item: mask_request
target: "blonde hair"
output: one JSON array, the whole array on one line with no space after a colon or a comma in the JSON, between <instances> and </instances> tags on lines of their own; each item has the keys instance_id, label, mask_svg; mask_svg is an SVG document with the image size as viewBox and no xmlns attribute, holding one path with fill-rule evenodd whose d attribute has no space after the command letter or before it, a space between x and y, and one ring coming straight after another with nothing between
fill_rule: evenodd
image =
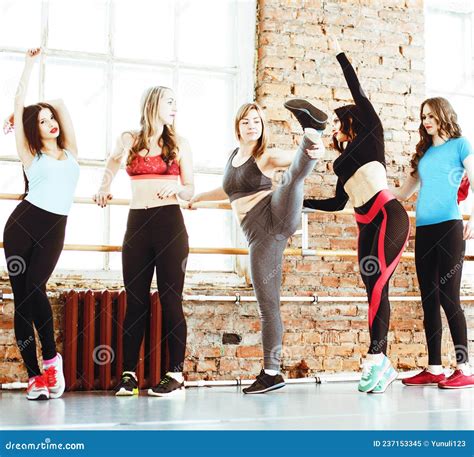
<instances>
[{"instance_id":1,"label":"blonde hair","mask_svg":"<svg viewBox=\"0 0 474 457\"><path fill-rule=\"evenodd\" d=\"M141 116L140 123L141 129L137 132L130 132L134 138L134 143L127 157L127 166L133 161L138 152L144 149L150 150L150 144L149 140L156 134L156 120L158 116L159 106L165 92L172 89L164 86L154 86L146 90L143 95L141 102ZM174 125L164 125L162 134L159 140L159 145L162 149L162 158L168 164L176 159L179 151L177 136Z\"/></svg>"},{"instance_id":2,"label":"blonde hair","mask_svg":"<svg viewBox=\"0 0 474 457\"><path fill-rule=\"evenodd\" d=\"M262 133L255 146L252 152L252 156L256 159L262 155L266 150L268 143L267 135L266 130L266 125L264 116L263 111L259 105L255 103L246 103L239 108L236 114L235 119L234 125L235 133L237 140L241 140L240 136L240 132L239 125L241 120L248 115L248 114L252 109L256 110L261 120L262 124Z\"/></svg>"}]
</instances>

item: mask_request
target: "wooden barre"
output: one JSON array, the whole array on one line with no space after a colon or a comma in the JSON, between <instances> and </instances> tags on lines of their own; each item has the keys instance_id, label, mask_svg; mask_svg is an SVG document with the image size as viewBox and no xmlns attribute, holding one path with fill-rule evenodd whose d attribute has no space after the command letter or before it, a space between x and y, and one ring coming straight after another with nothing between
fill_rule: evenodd
<instances>
[{"instance_id":1,"label":"wooden barre","mask_svg":"<svg viewBox=\"0 0 474 457\"><path fill-rule=\"evenodd\" d=\"M197 209L213 209L228 210L232 209L230 203L227 201L205 201L196 203L192 206ZM327 212L316 210L318 211L311 210L302 212L309 214L315 213L320 214L324 213L338 215L354 215L354 211L351 209L345 209L343 210L329 213ZM113 199L108 201L108 205L117 206L129 206L130 200L128 199ZM20 200L21 194L16 194L0 193L0 200ZM76 197L73 201L78 204L96 204L92 198ZM413 220L415 217L415 211L407 211L408 216ZM182 209L187 209L187 204L183 202L179 202ZM463 219L468 220L471 216L468 214L463 214Z\"/></svg>"},{"instance_id":2,"label":"wooden barre","mask_svg":"<svg viewBox=\"0 0 474 457\"><path fill-rule=\"evenodd\" d=\"M318 250L295 248L287 248L284 252L284 256L299 256L306 257L310 256L325 257L344 257L351 258L359 256L355 250ZM94 245L72 244L65 244L63 250L68 251L95 252L122 252L122 246L116 245ZM226 248L206 248L196 247L194 248L190 248L189 252L192 254L215 254L238 255L248 255L248 249L244 248L234 248L230 247ZM410 252L406 252L402 254L402 259L414 259L414 253ZM474 260L474 255L466 255L464 260L469 261ZM3 249L3 242L0 242L0 249Z\"/></svg>"}]
</instances>

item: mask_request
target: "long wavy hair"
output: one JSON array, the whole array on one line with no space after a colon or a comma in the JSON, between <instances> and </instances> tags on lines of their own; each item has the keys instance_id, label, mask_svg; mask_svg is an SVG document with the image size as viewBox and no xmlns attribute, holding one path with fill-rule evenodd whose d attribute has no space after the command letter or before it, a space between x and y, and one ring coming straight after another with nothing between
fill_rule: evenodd
<instances>
[{"instance_id":1,"label":"long wavy hair","mask_svg":"<svg viewBox=\"0 0 474 457\"><path fill-rule=\"evenodd\" d=\"M65 143L62 126L57 112L53 106L45 102L42 102L27 106L24 108L22 120L23 124L23 127L28 147L32 155L40 157L42 155L41 150L43 146L43 142L40 135L39 124L39 114L44 109L50 110L54 118L58 122L59 128L59 134L57 138L57 142L58 148L63 149L65 148ZM24 193L21 197L21 200L25 198L29 191L29 182L23 168L23 174L25 186Z\"/></svg>"},{"instance_id":2,"label":"long wavy hair","mask_svg":"<svg viewBox=\"0 0 474 457\"><path fill-rule=\"evenodd\" d=\"M355 138L360 132L362 125L358 119L360 117L358 114L358 109L356 105L350 104L335 109L335 113L341 123L340 132L344 134L348 137L349 142L354 140ZM345 150L343 143L338 142L334 136L333 139L333 145L335 149L341 153Z\"/></svg>"},{"instance_id":3,"label":"long wavy hair","mask_svg":"<svg viewBox=\"0 0 474 457\"><path fill-rule=\"evenodd\" d=\"M134 143L129 152L126 162L129 166L138 153L142 149L150 150L150 140L156 133L156 121L158 117L159 106L166 91L171 90L170 88L163 86L154 86L146 90L143 95L141 103L141 116L140 123L141 129L137 132L130 132L134 138ZM164 125L163 131L158 143L162 150L162 157L165 163L169 164L178 157L179 149L177 136L174 125Z\"/></svg>"},{"instance_id":4,"label":"long wavy hair","mask_svg":"<svg viewBox=\"0 0 474 457\"><path fill-rule=\"evenodd\" d=\"M416 146L416 151L413 155L410 163L412 168L411 175L416 178L418 171L418 166L421 159L429 148L433 143L431 134L429 135L423 125L423 118L422 120L424 106L428 104L439 126L439 134L440 134L449 138L457 138L463 136L457 119L457 115L449 101L442 97L435 97L424 100L420 108L420 122L419 129L420 139Z\"/></svg>"},{"instance_id":5,"label":"long wavy hair","mask_svg":"<svg viewBox=\"0 0 474 457\"><path fill-rule=\"evenodd\" d=\"M266 150L268 143L268 139L266 130L266 124L265 119L262 108L256 103L244 103L238 110L235 117L234 126L235 133L237 140L241 140L240 133L239 124L242 119L247 116L252 109L256 110L261 120L262 126L262 133L255 146L252 152L252 156L256 159L262 155Z\"/></svg>"}]
</instances>

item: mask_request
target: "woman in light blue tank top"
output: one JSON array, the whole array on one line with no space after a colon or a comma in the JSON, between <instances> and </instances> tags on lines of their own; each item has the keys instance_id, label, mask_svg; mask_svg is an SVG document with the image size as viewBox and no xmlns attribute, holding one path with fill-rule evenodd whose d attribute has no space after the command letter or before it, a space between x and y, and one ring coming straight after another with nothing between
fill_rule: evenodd
<instances>
[{"instance_id":1,"label":"woman in light blue tank top","mask_svg":"<svg viewBox=\"0 0 474 457\"><path fill-rule=\"evenodd\" d=\"M25 96L34 63L41 53L41 48L27 51L25 65L15 99L14 114L11 118L15 133L17 152L23 167L25 182L25 193L21 202L15 209L6 224L3 236L5 254L15 305L14 321L15 335L29 378L27 396L28 400L43 400L60 397L65 389L61 355L57 353L55 344L52 309L46 294L46 284L56 265L63 248L67 215L72 204L79 173L79 166L77 162L77 148L73 126L67 110L62 102L39 103L24 107ZM43 365L41 370L36 355L35 328L41 342Z\"/></svg>"},{"instance_id":2,"label":"woman in light blue tank top","mask_svg":"<svg viewBox=\"0 0 474 457\"><path fill-rule=\"evenodd\" d=\"M444 389L454 389L474 387L474 380L469 363L466 319L460 303L460 288L466 240L474 237L474 208L468 222L463 226L462 216L458 204L458 193L462 177L466 171L471 184L474 182L474 156L472 148L468 140L461 136L461 130L457 122L457 116L449 102L445 98L437 97L426 100L422 103L420 113L421 123L419 128L420 138L411 162L411 171L403 186L393 193L400 199L408 199L417 189L415 259L424 315L424 324L428 350L428 367L416 376L403 380L403 384L412 386L437 385ZM443 370L441 356L442 326L440 307L445 311L455 349L457 366L454 372L447 379Z\"/></svg>"}]
</instances>

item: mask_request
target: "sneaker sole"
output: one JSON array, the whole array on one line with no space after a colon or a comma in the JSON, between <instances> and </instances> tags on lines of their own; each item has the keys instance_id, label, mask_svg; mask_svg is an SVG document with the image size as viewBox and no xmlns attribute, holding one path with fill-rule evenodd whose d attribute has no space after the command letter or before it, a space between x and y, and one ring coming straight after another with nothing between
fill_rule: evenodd
<instances>
[{"instance_id":1,"label":"sneaker sole","mask_svg":"<svg viewBox=\"0 0 474 457\"><path fill-rule=\"evenodd\" d=\"M245 395L246 394L259 394L269 392L275 390L281 389L281 388L285 387L286 383L282 383L275 385L263 390L250 392L243 391Z\"/></svg>"},{"instance_id":2,"label":"sneaker sole","mask_svg":"<svg viewBox=\"0 0 474 457\"><path fill-rule=\"evenodd\" d=\"M46 394L42 394L35 398L27 396L27 399L31 401L42 401L49 400L49 398Z\"/></svg>"},{"instance_id":3,"label":"sneaker sole","mask_svg":"<svg viewBox=\"0 0 474 457\"><path fill-rule=\"evenodd\" d=\"M122 388L117 393L116 391L115 396L122 396L122 397L139 395L139 391L138 388L133 390L132 392L126 390Z\"/></svg>"},{"instance_id":4,"label":"sneaker sole","mask_svg":"<svg viewBox=\"0 0 474 457\"><path fill-rule=\"evenodd\" d=\"M318 123L323 124L327 123L328 118L327 114L315 107L311 104L305 100L299 99L293 99L295 100L290 100L284 103L284 107L290 110L290 111L295 110L303 111L307 114ZM315 117L314 114L317 114L318 117Z\"/></svg>"},{"instance_id":5,"label":"sneaker sole","mask_svg":"<svg viewBox=\"0 0 474 457\"><path fill-rule=\"evenodd\" d=\"M462 386L442 386L438 384L438 387L441 389L445 389L449 390L450 389L454 390L457 389L461 389L474 388L474 385Z\"/></svg>"},{"instance_id":6,"label":"sneaker sole","mask_svg":"<svg viewBox=\"0 0 474 457\"><path fill-rule=\"evenodd\" d=\"M176 389L174 391L167 393L157 393L155 392L151 389L148 390L148 394L149 396L160 397L165 397L176 396L180 394L184 394L185 393L185 389L183 386L182 388Z\"/></svg>"},{"instance_id":7,"label":"sneaker sole","mask_svg":"<svg viewBox=\"0 0 474 457\"><path fill-rule=\"evenodd\" d=\"M427 383L421 384L411 383L407 383L402 381L402 384L406 386L417 387L434 386L438 386L438 383Z\"/></svg>"}]
</instances>

